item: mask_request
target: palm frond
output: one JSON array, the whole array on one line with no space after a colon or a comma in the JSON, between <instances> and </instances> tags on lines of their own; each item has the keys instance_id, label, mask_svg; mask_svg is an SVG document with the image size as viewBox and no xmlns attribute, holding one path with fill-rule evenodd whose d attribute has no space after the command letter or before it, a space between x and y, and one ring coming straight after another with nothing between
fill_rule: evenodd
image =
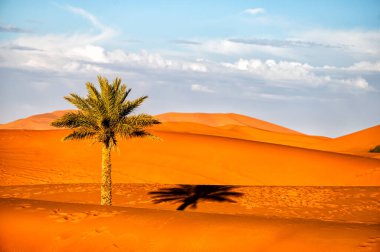
<instances>
[{"instance_id":1,"label":"palm frond","mask_svg":"<svg viewBox=\"0 0 380 252\"><path fill-rule=\"evenodd\" d=\"M118 103L122 105L125 101L127 97L131 91L131 89L127 89L127 86L126 85L122 85L120 88L119 92Z\"/></svg>"},{"instance_id":2,"label":"palm frond","mask_svg":"<svg viewBox=\"0 0 380 252\"><path fill-rule=\"evenodd\" d=\"M136 130L129 134L129 137L131 138L138 137L136 138L151 137L156 137L150 133L146 131L141 129L142 130Z\"/></svg>"},{"instance_id":3,"label":"palm frond","mask_svg":"<svg viewBox=\"0 0 380 252\"><path fill-rule=\"evenodd\" d=\"M108 82L107 78L103 77L99 75L98 78L98 82L100 86L101 94L102 98L104 98L108 97L108 94L110 90L110 86Z\"/></svg>"},{"instance_id":4,"label":"palm frond","mask_svg":"<svg viewBox=\"0 0 380 252\"><path fill-rule=\"evenodd\" d=\"M92 114L94 114L99 117L103 117L102 116L107 114L107 110L105 105L102 99L100 97L99 101L98 99L88 98L87 101L91 109Z\"/></svg>"},{"instance_id":5,"label":"palm frond","mask_svg":"<svg viewBox=\"0 0 380 252\"><path fill-rule=\"evenodd\" d=\"M101 96L97 89L95 87L91 82L87 82L86 85L86 86L88 93L88 98L91 99L96 100L94 101L99 101L101 100Z\"/></svg>"},{"instance_id":6,"label":"palm frond","mask_svg":"<svg viewBox=\"0 0 380 252\"><path fill-rule=\"evenodd\" d=\"M56 127L78 129L67 137L67 139L78 139L90 137L109 146L116 147L117 143L117 136L128 138L135 137L154 137L151 133L147 132L145 128L160 122L158 120L149 115L143 114L127 117L135 109L140 106L147 97L147 95L131 101L126 99L131 90L126 85L122 83L121 79L117 78L111 83L104 77L98 75L98 82L100 89L98 89L90 82L86 82L87 94L85 98L73 93L65 97L66 100L73 104L79 109L79 113L69 113L54 121L52 125Z\"/></svg>"},{"instance_id":7,"label":"palm frond","mask_svg":"<svg viewBox=\"0 0 380 252\"><path fill-rule=\"evenodd\" d=\"M152 126L158 124L162 123L161 122L152 116L147 114L142 113L137 115L129 116L125 119L124 123L130 125L134 127L147 127Z\"/></svg>"},{"instance_id":8,"label":"palm frond","mask_svg":"<svg viewBox=\"0 0 380 252\"><path fill-rule=\"evenodd\" d=\"M99 75L98 77L98 81L100 86L101 91L101 95L104 106L107 112L107 114L111 107L112 101L112 86L111 86L106 78Z\"/></svg>"},{"instance_id":9,"label":"palm frond","mask_svg":"<svg viewBox=\"0 0 380 252\"><path fill-rule=\"evenodd\" d=\"M96 132L94 131L90 131L86 129L77 129L79 130L75 130L64 138L63 140L65 141L70 140L79 140L88 139L92 139L96 136Z\"/></svg>"},{"instance_id":10,"label":"palm frond","mask_svg":"<svg viewBox=\"0 0 380 252\"><path fill-rule=\"evenodd\" d=\"M128 115L137 108L144 102L144 100L148 98L148 96L142 96L132 101L128 101L124 103L121 109L120 114L121 117L124 117Z\"/></svg>"},{"instance_id":11,"label":"palm frond","mask_svg":"<svg viewBox=\"0 0 380 252\"><path fill-rule=\"evenodd\" d=\"M74 93L72 93L69 95L64 97L65 99L75 106L80 110L82 110L86 111L90 109L90 107L85 98L83 98L78 95Z\"/></svg>"},{"instance_id":12,"label":"palm frond","mask_svg":"<svg viewBox=\"0 0 380 252\"><path fill-rule=\"evenodd\" d=\"M157 138L143 128L145 128L156 124L160 124L160 122L152 116L145 114L140 114L138 115L130 116L121 120L121 121L117 126L116 131L120 136L124 138L141 137L146 137Z\"/></svg>"},{"instance_id":13,"label":"palm frond","mask_svg":"<svg viewBox=\"0 0 380 252\"><path fill-rule=\"evenodd\" d=\"M119 88L121 84L121 79L117 77L116 77L114 81L113 80L112 88L113 90L118 91L119 91Z\"/></svg>"},{"instance_id":14,"label":"palm frond","mask_svg":"<svg viewBox=\"0 0 380 252\"><path fill-rule=\"evenodd\" d=\"M64 128L76 128L80 127L87 128L94 130L97 130L98 128L96 124L97 123L90 119L92 118L86 116L81 112L68 112L61 117L52 122L51 125L55 127Z\"/></svg>"}]
</instances>

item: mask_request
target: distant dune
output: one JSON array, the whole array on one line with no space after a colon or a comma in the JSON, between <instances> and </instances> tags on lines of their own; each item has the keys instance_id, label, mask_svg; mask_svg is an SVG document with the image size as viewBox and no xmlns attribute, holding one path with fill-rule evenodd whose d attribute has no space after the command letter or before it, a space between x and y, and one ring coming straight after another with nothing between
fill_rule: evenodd
<instances>
[{"instance_id":1,"label":"distant dune","mask_svg":"<svg viewBox=\"0 0 380 252\"><path fill-rule=\"evenodd\" d=\"M301 134L301 133L267 122L253 118L237 114L207 113L166 113L155 116L162 122L188 122L201 124L211 126L224 126L229 125L246 126L268 131L284 133ZM34 115L29 117L5 124L0 124L0 129L27 129L38 130L57 129L49 125L53 120L61 116L65 113L71 110L61 110L48 113Z\"/></svg>"},{"instance_id":2,"label":"distant dune","mask_svg":"<svg viewBox=\"0 0 380 252\"><path fill-rule=\"evenodd\" d=\"M113 155L113 174L115 182L126 183L142 182L149 183L228 184L248 185L380 185L380 160L376 158L378 154L368 154L369 148L378 144L380 126L375 127L335 139L301 134L267 122L235 114L189 114L170 113L156 116L165 123L151 129L163 141L144 140L138 139L120 142L119 149ZM66 130L47 130L51 121L67 111L57 111L52 113L42 114L19 120L2 126L4 128L17 128L0 130L0 167L2 174L0 182L4 185L56 183L75 183L86 182L95 183L99 181L100 145L87 142L62 142L61 139L70 131ZM31 128L35 130L16 130L20 128Z\"/></svg>"},{"instance_id":3,"label":"distant dune","mask_svg":"<svg viewBox=\"0 0 380 252\"><path fill-rule=\"evenodd\" d=\"M162 124L154 127L154 130L169 132L190 133L202 135L221 136L231 138L240 139L279 144L283 145L308 148L308 146L324 142L330 138L325 137L313 136L298 134L273 132L247 126L229 125L214 127L198 123L184 122L165 122Z\"/></svg>"},{"instance_id":4,"label":"distant dune","mask_svg":"<svg viewBox=\"0 0 380 252\"><path fill-rule=\"evenodd\" d=\"M379 154L367 152L372 148L380 144L380 125L333 139L327 137L306 135L290 129L257 119L241 115L230 113L226 114L220 113L166 113L155 116L164 123L154 128L160 131L171 132L190 133L202 135L222 136L224 137L256 141L298 147L357 155L374 158L380 158ZM64 110L36 115L5 124L0 124L0 129L56 130L58 129L49 125L52 121L70 110Z\"/></svg>"},{"instance_id":5,"label":"distant dune","mask_svg":"<svg viewBox=\"0 0 380 252\"><path fill-rule=\"evenodd\" d=\"M297 134L302 134L298 132L278 125L276 125L268 122L253 118L237 114L231 113L226 114L218 113L167 113L156 116L163 122L189 122L202 124L216 127L229 125L246 126L263 130L274 132L286 133Z\"/></svg>"},{"instance_id":6,"label":"distant dune","mask_svg":"<svg viewBox=\"0 0 380 252\"><path fill-rule=\"evenodd\" d=\"M57 129L57 128L50 126L50 123L57 118L58 118L67 112L71 111L69 110L62 110L58 111L54 111L54 112L35 115L25 118L21 119L5 124L0 124L0 129L23 129L42 130Z\"/></svg>"},{"instance_id":7,"label":"distant dune","mask_svg":"<svg viewBox=\"0 0 380 252\"><path fill-rule=\"evenodd\" d=\"M380 144L380 125L378 125L373 127L369 128L350 134L327 141L322 142L309 146L312 148L336 152L347 153L362 155L370 157L380 157L380 153L369 153L369 150Z\"/></svg>"}]
</instances>

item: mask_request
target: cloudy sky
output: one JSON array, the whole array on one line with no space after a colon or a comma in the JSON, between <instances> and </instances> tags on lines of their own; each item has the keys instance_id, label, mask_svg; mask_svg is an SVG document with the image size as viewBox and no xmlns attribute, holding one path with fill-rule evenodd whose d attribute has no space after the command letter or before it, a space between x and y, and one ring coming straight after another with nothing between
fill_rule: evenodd
<instances>
[{"instance_id":1,"label":"cloudy sky","mask_svg":"<svg viewBox=\"0 0 380 252\"><path fill-rule=\"evenodd\" d=\"M354 1L345 0L297 1L243 0L139 1L36 1L0 0L0 124L34 114L72 108L62 97L72 92L85 95L85 81L96 82L96 76L102 74L111 80L118 76L133 90L131 99L141 95L149 95L149 100L141 107L140 111L156 114L172 111L185 112L233 112L247 115L282 125L305 133L335 137L375 125L380 123L380 0Z\"/></svg>"}]
</instances>

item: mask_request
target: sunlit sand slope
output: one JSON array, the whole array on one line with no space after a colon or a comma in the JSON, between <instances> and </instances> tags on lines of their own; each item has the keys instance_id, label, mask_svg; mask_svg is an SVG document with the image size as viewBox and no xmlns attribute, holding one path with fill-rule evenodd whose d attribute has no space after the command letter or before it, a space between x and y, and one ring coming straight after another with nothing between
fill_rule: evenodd
<instances>
[{"instance_id":1,"label":"sunlit sand slope","mask_svg":"<svg viewBox=\"0 0 380 252\"><path fill-rule=\"evenodd\" d=\"M380 125L379 125L366 129L350 134L340 137L312 145L310 147L317 149L346 153L350 153L354 154L380 158L380 153L369 153L369 150L380 144Z\"/></svg>"},{"instance_id":2,"label":"sunlit sand slope","mask_svg":"<svg viewBox=\"0 0 380 252\"><path fill-rule=\"evenodd\" d=\"M262 142L273 143L291 146L302 147L306 147L320 143L322 143L330 138L323 137L295 134L273 132L250 127L246 126L230 125L215 127L197 123L181 122L165 122L162 124L154 127L155 131L175 132L188 133L192 133L202 135L206 135L221 136L231 138L250 140Z\"/></svg>"},{"instance_id":3,"label":"sunlit sand slope","mask_svg":"<svg viewBox=\"0 0 380 252\"><path fill-rule=\"evenodd\" d=\"M156 116L163 122L191 122L196 123L203 124L216 127L229 125L246 126L263 130L283 133L302 134L290 129L264 121L246 116L232 113L225 114L223 113L166 113Z\"/></svg>"},{"instance_id":4,"label":"sunlit sand slope","mask_svg":"<svg viewBox=\"0 0 380 252\"><path fill-rule=\"evenodd\" d=\"M249 216L238 216L219 214L212 214L118 207L109 208L92 205L62 203L10 198L0 200L0 238L2 251L156 251L329 251L379 251L379 225L339 223L290 219L268 218Z\"/></svg>"},{"instance_id":5,"label":"sunlit sand slope","mask_svg":"<svg viewBox=\"0 0 380 252\"><path fill-rule=\"evenodd\" d=\"M26 129L41 130L58 129L51 126L50 127L50 123L55 119L58 118L67 112L71 111L69 110L63 110L59 111L54 111L54 112L35 115L25 118L21 119L5 124L0 124L0 129Z\"/></svg>"},{"instance_id":6,"label":"sunlit sand slope","mask_svg":"<svg viewBox=\"0 0 380 252\"><path fill-rule=\"evenodd\" d=\"M380 185L380 160L360 157L259 142L215 136L209 136L185 133L161 132L155 132L163 141L145 140L138 139L127 141L120 141L119 150L113 153L113 182L185 183L194 184L272 185ZM78 141L62 142L61 139L70 131L40 131L0 130L0 157L1 181L2 185L57 183L73 183L100 182L100 175L101 152L99 144Z\"/></svg>"},{"instance_id":7,"label":"sunlit sand slope","mask_svg":"<svg viewBox=\"0 0 380 252\"><path fill-rule=\"evenodd\" d=\"M285 133L300 134L301 133L274 124L257 119L242 115L230 113L231 114L205 113L166 113L156 116L161 122L191 122L215 127L217 126L234 125L251 127L263 130ZM30 129L37 130L56 129L49 125L55 119L70 111L71 110L63 110L59 111L56 111L49 113L35 115L5 124L0 124L0 129Z\"/></svg>"},{"instance_id":8,"label":"sunlit sand slope","mask_svg":"<svg viewBox=\"0 0 380 252\"><path fill-rule=\"evenodd\" d=\"M286 128L253 118L236 114L216 114L194 113L168 113L155 116L164 123L155 128L161 131L194 133L198 134L223 136L228 137L251 140L273 143L302 147L319 144L329 138L304 135ZM49 125L53 120L63 115L67 110L65 111L57 111L50 113L36 115L9 123L0 125L0 129L22 129L41 130L58 129Z\"/></svg>"}]
</instances>

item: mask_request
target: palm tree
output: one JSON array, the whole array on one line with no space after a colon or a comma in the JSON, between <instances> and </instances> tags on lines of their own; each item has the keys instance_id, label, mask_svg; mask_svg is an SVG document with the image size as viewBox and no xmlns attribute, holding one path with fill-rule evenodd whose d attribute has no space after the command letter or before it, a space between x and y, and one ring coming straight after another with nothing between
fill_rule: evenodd
<instances>
[{"instance_id":1,"label":"palm tree","mask_svg":"<svg viewBox=\"0 0 380 252\"><path fill-rule=\"evenodd\" d=\"M126 99L132 89L127 89L126 85L121 83L121 78L116 78L111 85L105 77L98 76L100 90L99 92L91 82L86 83L88 93L85 99L74 93L64 97L69 102L79 109L75 112L69 112L65 114L60 118L52 122L52 126L73 129L71 133L64 138L64 140L74 140L91 139L102 144L102 172L101 195L101 205L112 205L112 190L111 167L111 150L117 146L117 137L126 138L152 136L145 128L161 122L147 114L130 115L133 111L141 105L147 97L146 95L131 101Z\"/></svg>"},{"instance_id":2,"label":"palm tree","mask_svg":"<svg viewBox=\"0 0 380 252\"><path fill-rule=\"evenodd\" d=\"M237 192L230 191L236 187L234 186L210 185L178 185L178 187L168 188L163 188L158 191L150 192L148 193L154 196L152 196L154 204L171 201L179 203L183 203L176 209L182 211L189 206L196 209L198 201L202 200L205 201L228 202L234 203L237 202L228 197L239 197L244 194Z\"/></svg>"}]
</instances>

